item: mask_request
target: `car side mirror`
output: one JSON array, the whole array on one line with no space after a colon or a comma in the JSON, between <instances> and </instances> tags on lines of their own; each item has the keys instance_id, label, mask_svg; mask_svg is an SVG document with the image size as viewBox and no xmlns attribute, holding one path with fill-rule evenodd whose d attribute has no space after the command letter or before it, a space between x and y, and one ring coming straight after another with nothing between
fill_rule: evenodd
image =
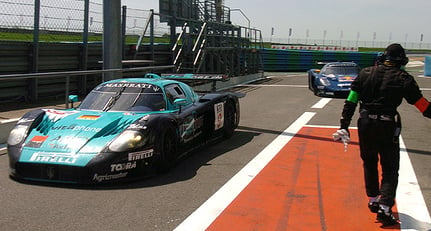
<instances>
[{"instance_id":1,"label":"car side mirror","mask_svg":"<svg viewBox=\"0 0 431 231\"><path fill-rule=\"evenodd\" d=\"M78 102L78 95L69 95L68 98L69 103L71 104L71 108L75 107L73 105L74 102Z\"/></svg>"},{"instance_id":2,"label":"car side mirror","mask_svg":"<svg viewBox=\"0 0 431 231\"><path fill-rule=\"evenodd\" d=\"M179 112L181 112L181 108L187 104L187 103L186 99L180 98L176 99L175 99L173 103L175 107L176 106L179 107Z\"/></svg>"},{"instance_id":3,"label":"car side mirror","mask_svg":"<svg viewBox=\"0 0 431 231\"><path fill-rule=\"evenodd\" d=\"M321 70L320 69L316 69L315 71L316 73L320 73Z\"/></svg>"}]
</instances>

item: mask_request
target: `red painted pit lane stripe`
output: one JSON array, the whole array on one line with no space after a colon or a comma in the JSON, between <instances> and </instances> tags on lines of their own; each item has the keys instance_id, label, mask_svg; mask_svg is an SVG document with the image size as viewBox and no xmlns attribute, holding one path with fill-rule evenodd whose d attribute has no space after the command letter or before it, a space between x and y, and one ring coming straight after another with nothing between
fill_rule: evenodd
<instances>
[{"instance_id":1,"label":"red painted pit lane stripe","mask_svg":"<svg viewBox=\"0 0 431 231\"><path fill-rule=\"evenodd\" d=\"M361 166L357 141L356 132L352 132L352 142L348 148L348 152L344 153L342 144L333 142L329 137L336 127L330 126L320 127L304 125L313 117L314 113L305 113L260 153L245 167L174 230L284 230L285 225L289 230L313 230L311 225L315 225L317 230L356 230L374 230L379 229L379 224L374 222L375 215L368 212L362 178ZM400 137L401 153L400 181L397 193L398 207L402 209L399 215L402 222L401 226L402 230L431 230L430 217L402 139ZM399 229L399 225L391 228Z\"/></svg>"},{"instance_id":2,"label":"red painted pit lane stripe","mask_svg":"<svg viewBox=\"0 0 431 231\"><path fill-rule=\"evenodd\" d=\"M331 136L334 130L327 128L315 128L307 127L301 129L289 143L285 145L269 163L239 195L217 218L206 230L266 230L270 231L297 230L380 230L380 224L375 222L375 214L370 213L366 205L366 199L362 175L362 164L360 158L356 132L352 132L352 141L349 145L348 151L344 153L344 146L340 143L335 143Z\"/></svg>"}]
</instances>

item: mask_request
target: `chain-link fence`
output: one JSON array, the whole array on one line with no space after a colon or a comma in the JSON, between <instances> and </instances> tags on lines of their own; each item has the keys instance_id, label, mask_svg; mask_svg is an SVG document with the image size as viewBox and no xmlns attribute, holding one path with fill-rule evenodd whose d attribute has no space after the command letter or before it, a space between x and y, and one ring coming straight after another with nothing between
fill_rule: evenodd
<instances>
[{"instance_id":1,"label":"chain-link fence","mask_svg":"<svg viewBox=\"0 0 431 231\"><path fill-rule=\"evenodd\" d=\"M299 39L293 38L289 39L279 38L273 38L271 39L267 39L272 41L272 43L285 44L313 45L326 46L349 47L354 47L377 48L385 48L390 44L398 41L363 41L358 40L354 41L355 40L334 40L312 39ZM423 50L431 50L431 43L405 42L398 42L404 47L408 49Z\"/></svg>"},{"instance_id":2,"label":"chain-link fence","mask_svg":"<svg viewBox=\"0 0 431 231\"><path fill-rule=\"evenodd\" d=\"M82 42L84 36L85 24L88 23L88 41L102 41L103 25L103 5L101 1L89 0L42 0L38 1L32 0L0 0L0 41L25 41L32 42L35 29L39 28L39 41L44 42ZM123 6L123 11L126 15L126 43L136 43L139 35L143 34L147 22L151 14L150 10L128 8L125 5L125 12ZM161 36L169 32L168 26L156 21L154 27L156 36ZM85 21L85 15L88 15L88 22ZM88 8L86 6L87 2Z\"/></svg>"}]
</instances>

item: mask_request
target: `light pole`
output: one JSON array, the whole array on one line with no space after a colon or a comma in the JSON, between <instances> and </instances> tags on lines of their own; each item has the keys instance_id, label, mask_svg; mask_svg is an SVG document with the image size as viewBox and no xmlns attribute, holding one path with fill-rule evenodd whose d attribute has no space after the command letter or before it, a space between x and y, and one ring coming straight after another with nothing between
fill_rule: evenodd
<instances>
[{"instance_id":1,"label":"light pole","mask_svg":"<svg viewBox=\"0 0 431 231\"><path fill-rule=\"evenodd\" d=\"M343 30L340 31L340 37L339 46L341 49L342 45L343 33Z\"/></svg>"},{"instance_id":2,"label":"light pole","mask_svg":"<svg viewBox=\"0 0 431 231\"><path fill-rule=\"evenodd\" d=\"M357 32L356 41L356 46L358 49L358 44L360 36L360 32Z\"/></svg>"},{"instance_id":3,"label":"light pole","mask_svg":"<svg viewBox=\"0 0 431 231\"><path fill-rule=\"evenodd\" d=\"M327 32L325 29L323 32L323 39L322 44L324 47L325 43L325 40Z\"/></svg>"},{"instance_id":4,"label":"light pole","mask_svg":"<svg viewBox=\"0 0 431 231\"><path fill-rule=\"evenodd\" d=\"M372 46L374 49L374 45L376 38L376 32L373 32L373 42Z\"/></svg>"},{"instance_id":5,"label":"light pole","mask_svg":"<svg viewBox=\"0 0 431 231\"><path fill-rule=\"evenodd\" d=\"M272 40L274 33L274 27L271 28L271 33L270 42L272 45Z\"/></svg>"},{"instance_id":6,"label":"light pole","mask_svg":"<svg viewBox=\"0 0 431 231\"><path fill-rule=\"evenodd\" d=\"M404 47L407 47L407 43L408 33L406 33L405 36Z\"/></svg>"},{"instance_id":7,"label":"light pole","mask_svg":"<svg viewBox=\"0 0 431 231\"><path fill-rule=\"evenodd\" d=\"M292 34L292 28L289 28L288 39L288 44L290 44L290 38Z\"/></svg>"},{"instance_id":8,"label":"light pole","mask_svg":"<svg viewBox=\"0 0 431 231\"><path fill-rule=\"evenodd\" d=\"M421 49L423 40L423 33L421 33L420 38L419 49Z\"/></svg>"}]
</instances>

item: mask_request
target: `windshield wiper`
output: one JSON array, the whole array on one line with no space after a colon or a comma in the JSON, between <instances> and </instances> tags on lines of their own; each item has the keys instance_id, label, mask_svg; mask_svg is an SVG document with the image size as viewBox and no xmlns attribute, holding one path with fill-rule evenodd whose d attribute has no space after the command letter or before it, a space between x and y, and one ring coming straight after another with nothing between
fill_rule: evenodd
<instances>
[{"instance_id":1,"label":"windshield wiper","mask_svg":"<svg viewBox=\"0 0 431 231\"><path fill-rule=\"evenodd\" d=\"M107 111L111 109L115 104L120 97L123 92L124 91L126 87L125 86L123 87L117 92L116 93L114 96L110 97L108 101L103 108L102 111Z\"/></svg>"},{"instance_id":2,"label":"windshield wiper","mask_svg":"<svg viewBox=\"0 0 431 231\"><path fill-rule=\"evenodd\" d=\"M130 108L134 107L144 90L144 88L141 88L137 95L138 96L136 96L134 101L130 107Z\"/></svg>"}]
</instances>

